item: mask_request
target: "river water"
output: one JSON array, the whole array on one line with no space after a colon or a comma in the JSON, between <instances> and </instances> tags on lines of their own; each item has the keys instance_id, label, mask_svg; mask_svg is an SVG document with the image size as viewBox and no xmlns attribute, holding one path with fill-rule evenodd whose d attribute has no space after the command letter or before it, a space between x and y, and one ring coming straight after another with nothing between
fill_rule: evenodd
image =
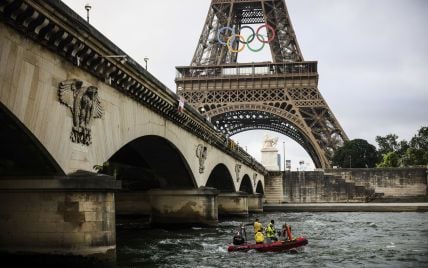
<instances>
[{"instance_id":1,"label":"river water","mask_svg":"<svg viewBox=\"0 0 428 268\"><path fill-rule=\"evenodd\" d=\"M148 229L138 228L138 224L130 222L118 222L117 229L117 247L118 267L288 267L292 266L309 267L428 267L428 213L266 213L251 215L248 219L234 218L220 221L219 225L214 228L206 228L192 227L172 230L160 229ZM292 226L293 236L303 236L309 239L309 244L300 250L297 254L283 253L271 253L247 252L228 253L226 249L231 242L233 234L241 222L254 220L257 216L265 226L271 219L275 219L277 230L285 222Z\"/></svg>"}]
</instances>

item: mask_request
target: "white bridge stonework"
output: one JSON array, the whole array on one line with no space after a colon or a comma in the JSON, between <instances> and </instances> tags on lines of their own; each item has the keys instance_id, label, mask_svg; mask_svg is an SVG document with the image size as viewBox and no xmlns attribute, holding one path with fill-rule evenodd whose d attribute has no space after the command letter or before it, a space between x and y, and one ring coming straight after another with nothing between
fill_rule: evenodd
<instances>
[{"instance_id":1,"label":"white bridge stonework","mask_svg":"<svg viewBox=\"0 0 428 268\"><path fill-rule=\"evenodd\" d=\"M171 142L180 152L187 163L193 175L197 187L205 186L212 170L219 164L224 164L232 176L235 189L237 192L244 176L248 175L252 180L256 176L256 182L252 181L253 193L259 180L264 187L264 175L206 142L172 122L166 119L100 80L32 41L19 35L14 29L1 25L0 30L0 102L12 112L38 140L46 149L66 174L79 170L94 171L92 166L103 164L115 153L124 146L135 139L149 135L159 136ZM58 86L61 82L70 79L77 79L83 81L84 85L91 85L97 87L100 101L105 112L101 119L92 120L90 124L92 140L92 144L88 146L71 142L70 135L72 127L72 115L69 109L60 103L58 99ZM199 173L199 160L194 152L200 143L207 147L207 155L204 172ZM241 165L239 182L236 178L235 164ZM167 162L164 168L168 168Z\"/></svg>"},{"instance_id":2,"label":"white bridge stonework","mask_svg":"<svg viewBox=\"0 0 428 268\"><path fill-rule=\"evenodd\" d=\"M29 168L27 177L11 177L0 172L0 254L25 255L34 261L35 254L91 256L104 262L114 261L116 253L115 219L117 215L141 214L150 216L153 223L217 224L220 213L245 215L261 211L266 169L219 132L202 116L188 105L178 112L178 97L129 57L124 61L104 56L124 54L122 51L60 1L9 0L0 3L0 114L13 123L3 122L6 135L21 135L31 142L38 154L46 159L55 171L55 175L45 176L37 175ZM133 141L147 140L158 136L163 149L146 151L146 159L156 154L156 169L165 169L169 180L174 181L177 170L186 169L186 178L193 181L173 189L166 187L149 185L150 189L125 189L115 177L76 171L95 172L94 166L101 166ZM25 146L17 148L5 138L2 144L8 146L1 156L8 160L12 155L26 163L25 156L30 155ZM174 158L161 153L172 148ZM206 186L209 180L218 190ZM36 256L35 260L49 261L49 258L40 258ZM20 169L9 174L19 176ZM170 161L182 161L175 165Z\"/></svg>"}]
</instances>

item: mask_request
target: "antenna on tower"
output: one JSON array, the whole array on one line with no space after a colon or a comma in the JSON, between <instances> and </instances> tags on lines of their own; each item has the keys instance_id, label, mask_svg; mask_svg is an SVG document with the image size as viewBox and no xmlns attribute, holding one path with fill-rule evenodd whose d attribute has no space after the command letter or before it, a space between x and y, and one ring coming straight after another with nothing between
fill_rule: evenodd
<instances>
[{"instance_id":1,"label":"antenna on tower","mask_svg":"<svg viewBox=\"0 0 428 268\"><path fill-rule=\"evenodd\" d=\"M89 2L90 1L88 1L85 6L85 8L87 12L87 21L89 24L89 14L92 7Z\"/></svg>"}]
</instances>

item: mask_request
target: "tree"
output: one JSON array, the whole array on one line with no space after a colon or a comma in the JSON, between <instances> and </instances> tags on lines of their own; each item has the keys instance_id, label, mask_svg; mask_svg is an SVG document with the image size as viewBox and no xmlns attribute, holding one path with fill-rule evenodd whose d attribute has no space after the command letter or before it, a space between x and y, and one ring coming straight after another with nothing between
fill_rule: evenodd
<instances>
[{"instance_id":1,"label":"tree","mask_svg":"<svg viewBox=\"0 0 428 268\"><path fill-rule=\"evenodd\" d=\"M382 155L386 154L390 152L396 152L398 149L398 140L397 142L398 136L394 134L389 134L383 137L381 136L376 136L376 138L375 139L378 144L379 149L378 150L379 154Z\"/></svg>"},{"instance_id":2,"label":"tree","mask_svg":"<svg viewBox=\"0 0 428 268\"><path fill-rule=\"evenodd\" d=\"M404 140L397 142L398 136L394 134L389 134L383 137L377 135L376 140L378 144L381 155L378 166L381 167L412 166L419 165L428 165L428 127L421 127L416 135L408 142ZM398 156L398 162L396 161Z\"/></svg>"},{"instance_id":3,"label":"tree","mask_svg":"<svg viewBox=\"0 0 428 268\"><path fill-rule=\"evenodd\" d=\"M428 165L428 127L421 127L418 132L411 140L408 147L403 155L402 160L403 165Z\"/></svg>"},{"instance_id":4,"label":"tree","mask_svg":"<svg viewBox=\"0 0 428 268\"><path fill-rule=\"evenodd\" d=\"M355 139L350 141L345 142L344 145L337 150L336 151L333 157L333 165L338 166L342 168L356 168L375 167L378 160L378 153L375 146L369 144L366 140L360 139Z\"/></svg>"},{"instance_id":5,"label":"tree","mask_svg":"<svg viewBox=\"0 0 428 268\"><path fill-rule=\"evenodd\" d=\"M377 166L378 167L398 167L400 164L400 156L395 152L390 152L383 155L382 160Z\"/></svg>"}]
</instances>

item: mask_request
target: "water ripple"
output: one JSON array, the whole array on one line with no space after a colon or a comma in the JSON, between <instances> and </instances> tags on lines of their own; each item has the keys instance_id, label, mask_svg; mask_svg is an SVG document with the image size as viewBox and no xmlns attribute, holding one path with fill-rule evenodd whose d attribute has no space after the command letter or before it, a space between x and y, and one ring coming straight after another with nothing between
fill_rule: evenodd
<instances>
[{"instance_id":1,"label":"water ripple","mask_svg":"<svg viewBox=\"0 0 428 268\"><path fill-rule=\"evenodd\" d=\"M151 229L137 229L127 228L127 224L119 224L117 232L118 267L263 267L283 267L288 266L313 267L428 267L428 213L272 213L268 214L257 214L248 219L235 218L222 221L216 228L202 228L196 227L177 230ZM298 254L270 253L261 253L253 251L227 253L227 247L231 242L232 236L236 228L243 222L247 222L253 219L257 217L265 224L274 219L278 228L285 222L292 226L294 236L304 236L309 239L309 243L306 247L299 249ZM248 237L253 237L249 231Z\"/></svg>"}]
</instances>

